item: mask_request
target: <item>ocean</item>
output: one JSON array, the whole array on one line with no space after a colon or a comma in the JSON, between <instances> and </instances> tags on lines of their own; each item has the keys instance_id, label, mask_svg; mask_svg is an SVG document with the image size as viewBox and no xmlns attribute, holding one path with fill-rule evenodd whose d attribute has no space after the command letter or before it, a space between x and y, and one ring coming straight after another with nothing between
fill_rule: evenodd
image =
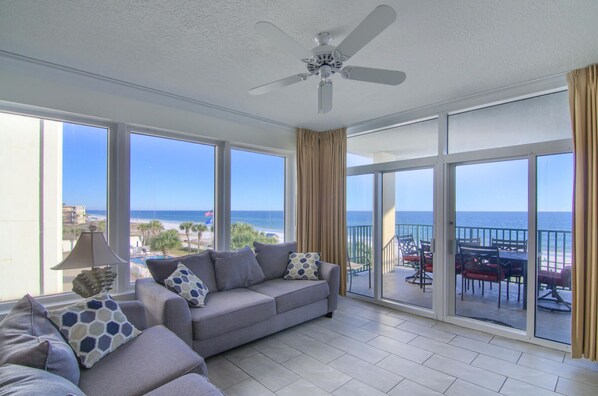
<instances>
[{"instance_id":1,"label":"ocean","mask_svg":"<svg viewBox=\"0 0 598 396\"><path fill-rule=\"evenodd\" d=\"M481 227L527 229L527 212L469 212L457 212L457 225L468 227ZM282 211L231 211L232 223L242 222L254 225L257 229L278 232L284 232L284 217ZM158 220L169 222L181 222L188 221L205 223L210 218L205 216L208 210L195 211L139 210L131 210L131 218L135 219ZM539 230L547 230L570 231L572 226L572 212L539 212L537 218ZM403 212L396 212L396 224L414 224L429 225L433 223L433 213L426 211L407 211ZM347 226L372 225L372 211L348 211L347 216ZM87 214L105 216L106 211L98 210L88 210Z\"/></svg>"}]
</instances>

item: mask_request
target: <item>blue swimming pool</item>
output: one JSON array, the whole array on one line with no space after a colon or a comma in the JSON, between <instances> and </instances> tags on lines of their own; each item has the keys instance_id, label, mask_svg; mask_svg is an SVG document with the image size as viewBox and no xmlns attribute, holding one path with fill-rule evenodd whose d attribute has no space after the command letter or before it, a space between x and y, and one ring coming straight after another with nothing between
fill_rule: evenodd
<instances>
[{"instance_id":1,"label":"blue swimming pool","mask_svg":"<svg viewBox=\"0 0 598 396\"><path fill-rule=\"evenodd\" d=\"M153 256L137 257L131 258L130 261L136 263L136 264L145 265L147 259L167 259L172 258L171 256L155 255L151 255Z\"/></svg>"}]
</instances>

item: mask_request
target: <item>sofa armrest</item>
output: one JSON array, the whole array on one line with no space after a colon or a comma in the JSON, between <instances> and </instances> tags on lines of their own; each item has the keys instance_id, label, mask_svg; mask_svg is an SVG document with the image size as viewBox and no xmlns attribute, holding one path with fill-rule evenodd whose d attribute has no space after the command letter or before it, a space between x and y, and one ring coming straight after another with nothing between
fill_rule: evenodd
<instances>
[{"instance_id":1,"label":"sofa armrest","mask_svg":"<svg viewBox=\"0 0 598 396\"><path fill-rule=\"evenodd\" d=\"M142 302L137 300L131 301L117 301L121 309L127 318L127 320L133 324L137 329L142 330L146 329L148 326L147 321L147 317L146 313L145 308Z\"/></svg>"},{"instance_id":2,"label":"sofa armrest","mask_svg":"<svg viewBox=\"0 0 598 396\"><path fill-rule=\"evenodd\" d=\"M151 327L160 324L164 325L189 345L192 346L192 326L190 309L186 300L177 294L169 290L164 286L158 283L152 278L137 279L135 286L136 296L145 306L148 318L148 322Z\"/></svg>"},{"instance_id":3,"label":"sofa armrest","mask_svg":"<svg viewBox=\"0 0 598 396\"><path fill-rule=\"evenodd\" d=\"M320 261L319 272L320 279L325 280L328 282L330 293L328 300L328 312L330 313L334 311L337 307L340 279L340 268L338 265Z\"/></svg>"}]
</instances>

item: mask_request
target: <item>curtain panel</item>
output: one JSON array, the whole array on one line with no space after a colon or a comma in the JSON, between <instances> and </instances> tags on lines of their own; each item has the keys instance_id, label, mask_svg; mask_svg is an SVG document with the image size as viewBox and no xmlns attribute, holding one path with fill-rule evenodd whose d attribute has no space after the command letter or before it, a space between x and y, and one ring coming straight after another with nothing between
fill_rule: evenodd
<instances>
[{"instance_id":1,"label":"curtain panel","mask_svg":"<svg viewBox=\"0 0 598 396\"><path fill-rule=\"evenodd\" d=\"M598 354L598 64L589 67L572 71L567 75L574 148L574 187L573 210L573 273L572 286L573 290L572 313L572 358L584 357L596 361Z\"/></svg>"},{"instance_id":2,"label":"curtain panel","mask_svg":"<svg viewBox=\"0 0 598 396\"><path fill-rule=\"evenodd\" d=\"M316 132L304 129L297 129L297 238L299 251L306 252L319 252L323 261L340 265L340 294L345 295L346 289L346 128L323 132Z\"/></svg>"}]
</instances>

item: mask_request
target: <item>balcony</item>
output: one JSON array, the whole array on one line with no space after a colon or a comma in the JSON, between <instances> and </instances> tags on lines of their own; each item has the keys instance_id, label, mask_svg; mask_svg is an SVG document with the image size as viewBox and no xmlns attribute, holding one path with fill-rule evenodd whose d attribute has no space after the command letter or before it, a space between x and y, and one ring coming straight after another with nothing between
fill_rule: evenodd
<instances>
[{"instance_id":1,"label":"balcony","mask_svg":"<svg viewBox=\"0 0 598 396\"><path fill-rule=\"evenodd\" d=\"M498 288L496 282L491 289L490 282L486 282L483 296L480 282L472 280L461 301L461 275L457 273L455 282L457 315L493 323L512 328L523 329L534 324L526 323L527 313L523 298L524 288L521 284L521 297L518 302L518 285L513 278L508 287L508 301L506 281L501 283L501 307L497 308ZM432 308L432 286L421 287L418 282L414 283L406 282L405 278L413 274L418 266L403 262L396 236L384 246L382 260L382 298L427 308ZM537 241L538 271L550 271L550 273L560 273L564 267L571 267L571 231L553 230L538 230ZM536 336L569 344L571 314L565 305L547 301L539 301L536 317ZM491 246L491 240L528 241L528 232L524 229L495 228L483 227L457 227L456 234L458 239L480 238L480 245ZM351 226L347 228L348 242L348 252L350 257L366 256L372 261L372 226ZM433 236L433 225L397 224L395 228L396 235L412 235L418 247L421 240L431 240ZM369 288L368 267L363 267L354 271L351 277L351 293L373 297L373 287ZM567 302L571 302L571 293L570 286L557 288L559 296ZM542 296L550 292L545 283L540 283L536 295ZM528 307L533 307L536 302L528 302ZM434 273L425 273L433 279ZM372 279L375 279L374 272L372 267Z\"/></svg>"}]
</instances>

